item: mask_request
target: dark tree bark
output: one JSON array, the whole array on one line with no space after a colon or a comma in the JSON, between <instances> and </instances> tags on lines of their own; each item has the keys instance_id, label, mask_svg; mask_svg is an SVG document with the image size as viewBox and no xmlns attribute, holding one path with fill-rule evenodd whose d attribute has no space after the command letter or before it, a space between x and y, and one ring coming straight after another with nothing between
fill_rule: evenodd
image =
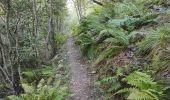
<instances>
[{"instance_id":1,"label":"dark tree bark","mask_svg":"<svg viewBox=\"0 0 170 100\"><path fill-rule=\"evenodd\" d=\"M56 55L56 51L57 47L56 49L55 36L55 32L54 19L52 17L51 21L50 25L51 23L51 38L50 42L52 50L51 57L52 58Z\"/></svg>"},{"instance_id":2,"label":"dark tree bark","mask_svg":"<svg viewBox=\"0 0 170 100\"><path fill-rule=\"evenodd\" d=\"M103 3L96 0L92 0L93 2L101 6L103 6Z\"/></svg>"},{"instance_id":3,"label":"dark tree bark","mask_svg":"<svg viewBox=\"0 0 170 100\"><path fill-rule=\"evenodd\" d=\"M53 7L53 3L52 0L49 0L49 8L47 9L50 9L49 13L49 17L48 21L49 19L48 24L48 31L45 42L45 53L46 59L47 61L54 57L56 54L57 46L56 48L55 35L55 27L54 23L55 19L54 21ZM50 44L51 48L51 49L48 47Z\"/></svg>"}]
</instances>

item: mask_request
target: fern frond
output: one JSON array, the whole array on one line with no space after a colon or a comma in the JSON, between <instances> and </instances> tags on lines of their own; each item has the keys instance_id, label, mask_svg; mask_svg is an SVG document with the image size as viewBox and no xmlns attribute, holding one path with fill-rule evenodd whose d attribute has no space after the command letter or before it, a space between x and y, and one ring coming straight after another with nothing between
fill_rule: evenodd
<instances>
[{"instance_id":1,"label":"fern frond","mask_svg":"<svg viewBox=\"0 0 170 100\"><path fill-rule=\"evenodd\" d=\"M32 93L36 90L35 89L34 87L27 84L22 84L22 86L25 92L28 93Z\"/></svg>"},{"instance_id":2,"label":"fern frond","mask_svg":"<svg viewBox=\"0 0 170 100\"><path fill-rule=\"evenodd\" d=\"M163 49L165 48L167 42L170 37L170 33L169 35L170 32L169 32L165 30L164 31L162 30L156 30L158 31L154 31L149 34L145 39L137 44L138 48L139 48L138 53L142 55L148 54L148 52L150 56L153 57L153 55L157 54L159 52Z\"/></svg>"},{"instance_id":3,"label":"fern frond","mask_svg":"<svg viewBox=\"0 0 170 100\"><path fill-rule=\"evenodd\" d=\"M24 100L22 98L14 95L10 95L12 96L9 96L5 99L8 100Z\"/></svg>"},{"instance_id":4,"label":"fern frond","mask_svg":"<svg viewBox=\"0 0 170 100\"><path fill-rule=\"evenodd\" d=\"M133 86L137 87L141 89L146 89L150 88L155 85L156 85L156 82L153 82L153 79L150 78L152 77L144 73L138 72L134 72L132 73L125 78L124 80L128 82L127 83Z\"/></svg>"},{"instance_id":5,"label":"fern frond","mask_svg":"<svg viewBox=\"0 0 170 100\"><path fill-rule=\"evenodd\" d=\"M98 57L95 62L95 65L99 64L101 62L106 58L112 57L113 56L119 53L122 48L123 47L116 46L112 46L110 47L109 47L101 53Z\"/></svg>"},{"instance_id":6,"label":"fern frond","mask_svg":"<svg viewBox=\"0 0 170 100\"><path fill-rule=\"evenodd\" d=\"M128 92L133 92L140 91L136 88L126 88L119 90L113 95L125 93Z\"/></svg>"},{"instance_id":7,"label":"fern frond","mask_svg":"<svg viewBox=\"0 0 170 100\"><path fill-rule=\"evenodd\" d=\"M160 100L156 98L159 98L157 96L155 97L152 93L150 94L147 93L142 91L135 91L131 92L129 96L128 95L127 99L132 100ZM152 94L152 95L151 96L151 94Z\"/></svg>"},{"instance_id":8,"label":"fern frond","mask_svg":"<svg viewBox=\"0 0 170 100\"><path fill-rule=\"evenodd\" d=\"M153 90L151 91L151 89L148 89L148 90L142 90L142 92L146 93L147 94L150 95L151 97L154 98L154 100L159 100L158 95L154 94L154 92L158 92L154 90L154 92L153 92Z\"/></svg>"},{"instance_id":9,"label":"fern frond","mask_svg":"<svg viewBox=\"0 0 170 100\"><path fill-rule=\"evenodd\" d=\"M117 78L115 77L105 77L107 78L102 78L104 79L100 80L100 83L104 84L111 83L116 83L117 82Z\"/></svg>"},{"instance_id":10,"label":"fern frond","mask_svg":"<svg viewBox=\"0 0 170 100\"><path fill-rule=\"evenodd\" d=\"M136 88L125 88L123 89L122 89L115 93L115 96L117 94L128 93L129 94L127 98L129 100L159 100L158 96L147 90L142 90L142 91Z\"/></svg>"},{"instance_id":11,"label":"fern frond","mask_svg":"<svg viewBox=\"0 0 170 100\"><path fill-rule=\"evenodd\" d=\"M120 87L121 89L121 84L118 82L114 82L116 83L112 83L112 85L108 90L108 92L110 92L118 90Z\"/></svg>"}]
</instances>

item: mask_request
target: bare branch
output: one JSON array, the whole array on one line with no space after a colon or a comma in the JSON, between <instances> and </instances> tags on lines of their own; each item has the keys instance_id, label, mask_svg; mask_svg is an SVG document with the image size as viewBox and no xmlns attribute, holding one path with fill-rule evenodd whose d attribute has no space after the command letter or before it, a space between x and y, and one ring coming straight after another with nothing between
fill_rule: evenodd
<instances>
[{"instance_id":1,"label":"bare branch","mask_svg":"<svg viewBox=\"0 0 170 100\"><path fill-rule=\"evenodd\" d=\"M92 0L93 2L101 6L103 6L103 3L96 0Z\"/></svg>"}]
</instances>

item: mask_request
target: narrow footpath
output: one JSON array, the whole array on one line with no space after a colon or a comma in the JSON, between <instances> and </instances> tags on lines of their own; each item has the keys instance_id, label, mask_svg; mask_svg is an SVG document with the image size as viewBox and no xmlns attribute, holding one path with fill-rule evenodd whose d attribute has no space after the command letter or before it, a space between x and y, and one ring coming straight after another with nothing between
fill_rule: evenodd
<instances>
[{"instance_id":1,"label":"narrow footpath","mask_svg":"<svg viewBox=\"0 0 170 100\"><path fill-rule=\"evenodd\" d=\"M68 61L70 65L71 74L71 78L70 87L74 95L74 96L69 99L70 100L93 100L91 96L92 96L92 92L90 86L91 88L90 75L88 73L87 68L88 64L87 64L81 60L80 55L79 49L74 45L74 42L72 37L69 37L66 44L68 56Z\"/></svg>"}]
</instances>

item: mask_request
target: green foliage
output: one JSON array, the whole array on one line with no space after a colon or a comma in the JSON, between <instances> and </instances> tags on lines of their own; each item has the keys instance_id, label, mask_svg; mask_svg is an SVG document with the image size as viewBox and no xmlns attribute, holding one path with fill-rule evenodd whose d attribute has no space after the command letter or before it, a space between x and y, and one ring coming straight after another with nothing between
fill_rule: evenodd
<instances>
[{"instance_id":1,"label":"green foliage","mask_svg":"<svg viewBox=\"0 0 170 100\"><path fill-rule=\"evenodd\" d=\"M54 62L53 66L55 66L55 68L48 66L44 66L44 68L39 69L32 71L35 73L31 73L30 69L28 72L23 73L24 79L27 80L22 82L22 86L24 90L24 93L19 95L20 96L13 96L15 95L9 96L8 95L7 100L64 100L70 95L70 91L68 85L68 78L69 74L68 71L68 67L66 67L67 63L65 61L66 59L62 56L64 55L60 54L58 55L62 57L59 60L58 58L57 64ZM30 76L31 78L32 76L37 78L31 80L33 81L28 81ZM39 72L42 75L37 76ZM36 77L40 77L38 78Z\"/></svg>"},{"instance_id":2,"label":"green foliage","mask_svg":"<svg viewBox=\"0 0 170 100\"><path fill-rule=\"evenodd\" d=\"M116 94L127 93L128 95L127 94L127 99L138 100L157 100L161 99L162 95L163 97L164 88L160 86L157 82L154 82L152 78L148 75L144 73L135 71L135 72L132 73L128 75L128 76L123 79L123 81L128 82L126 83L130 85L130 87L119 90Z\"/></svg>"},{"instance_id":3,"label":"green foliage","mask_svg":"<svg viewBox=\"0 0 170 100\"><path fill-rule=\"evenodd\" d=\"M114 76L112 77L103 78L100 82L101 86L103 84L110 84L110 86L108 90L106 91L108 92L112 92L117 90L122 87L121 86L121 85L118 79L119 78L115 76L114 78Z\"/></svg>"},{"instance_id":4,"label":"green foliage","mask_svg":"<svg viewBox=\"0 0 170 100\"><path fill-rule=\"evenodd\" d=\"M167 43L170 36L170 34L168 30L160 30L156 31L151 32L153 33L148 34L148 36L142 41L137 44L139 49L139 54L143 54L141 55L148 54L148 52L150 56L152 56L157 53L163 51L161 50L165 49L166 43Z\"/></svg>"},{"instance_id":5,"label":"green foliage","mask_svg":"<svg viewBox=\"0 0 170 100\"><path fill-rule=\"evenodd\" d=\"M56 43L60 45L65 43L66 39L66 36L65 35L61 33L57 33L56 35L55 33L55 39Z\"/></svg>"},{"instance_id":6,"label":"green foliage","mask_svg":"<svg viewBox=\"0 0 170 100\"><path fill-rule=\"evenodd\" d=\"M87 56L89 58L96 58L94 55L98 55L98 53L100 54L97 58L96 63L97 64L101 62L104 59L108 57L109 54L110 56L110 57L115 54L124 49L128 46L132 38L129 36L128 35L126 31L132 31L137 28L147 23L153 22L155 18L159 15L155 14L148 14L139 18L134 18L130 16L125 18L126 19L113 19L114 15L114 11L112 8L112 4L108 4L102 8L97 9L96 7L95 12L92 13L88 16L81 20L80 24L77 28L76 30L78 37L76 44L80 45L81 49L83 55ZM102 45L96 44L96 41L101 39L103 38L107 38L103 40L102 43L104 42L103 47L99 47ZM109 45L109 47L111 43L116 48L108 47L106 46ZM102 53L99 53L101 50L98 50L101 48L105 48L107 49L103 50L102 49ZM113 11L112 14L108 14L112 11ZM134 7L136 9L138 8L133 6L131 7ZM118 48L123 48L121 49L116 49ZM109 52L110 50L110 54Z\"/></svg>"},{"instance_id":7,"label":"green foliage","mask_svg":"<svg viewBox=\"0 0 170 100\"><path fill-rule=\"evenodd\" d=\"M169 20L169 14L169 8L165 7L168 1L160 0L162 1L156 0L109 0L106 2L102 2L104 6L96 7L94 11L80 21L79 26L76 28L77 38L76 44L79 45L84 56L93 57L94 64L97 66L98 78L102 80L99 83L99 85L102 89L103 94L110 99L122 100L122 98L133 100L163 100L163 97L166 89L159 84L153 80L151 76L137 71L148 72L146 73L151 74L155 77L158 77L153 72L157 74L161 71L166 69L169 70L169 63L170 59L169 52L169 40L170 34L169 28L164 28L160 29L161 26L168 26L167 23ZM114 61L116 65L122 62L126 62L127 59L127 67L115 68ZM156 9L163 9L163 12L154 10ZM114 92L116 94L113 96ZM115 61L112 60L115 59Z\"/></svg>"},{"instance_id":8,"label":"green foliage","mask_svg":"<svg viewBox=\"0 0 170 100\"><path fill-rule=\"evenodd\" d=\"M140 30L142 31L132 31L128 36L130 44L135 43L137 43L141 41L145 38L147 33L145 33L149 31Z\"/></svg>"},{"instance_id":9,"label":"green foliage","mask_svg":"<svg viewBox=\"0 0 170 100\"><path fill-rule=\"evenodd\" d=\"M33 82L37 83L42 77L45 79L53 75L52 69L45 68L41 68L41 65L48 62L47 59L50 60L51 57L55 55L57 47L55 47L57 43L59 44L64 43L65 37L61 36L57 36L56 43L54 39L55 31L60 32L64 32L63 27L67 26L65 25L66 7L67 0L29 0L0 0L0 18L1 16L0 25L0 39L0 68L1 66L0 75L0 83L6 84L4 90L0 88L3 91L0 91L0 98L10 94L19 94L23 91L20 88L21 81L30 83Z\"/></svg>"},{"instance_id":10,"label":"green foliage","mask_svg":"<svg viewBox=\"0 0 170 100\"><path fill-rule=\"evenodd\" d=\"M162 3L160 2L167 2L167 0L113 0L115 1L114 4L114 9L117 17L132 16L140 15L144 15L148 13L149 11L150 13L150 9L149 7L153 5L157 5Z\"/></svg>"},{"instance_id":11,"label":"green foliage","mask_svg":"<svg viewBox=\"0 0 170 100\"><path fill-rule=\"evenodd\" d=\"M108 28L104 30L101 30L99 34L97 35L98 34L92 35L94 34L89 32L85 33L82 33L78 35L78 38L75 43L81 47L81 50L83 55L88 57L90 58L94 58L96 54L95 52L98 52L95 50L98 50L98 45L102 44L100 43L96 43L96 42L104 37L108 37L104 40L100 42L102 42L106 45L102 45L104 46L108 49L105 49L99 56L97 62L96 60L96 64L101 62L104 58L108 57L109 54L110 56L110 57L116 54L120 51L127 47L129 43L129 39L125 32L122 30L117 28L111 29L112 28ZM108 44L112 44L114 46L111 46L109 45ZM105 46L107 46L107 44L108 46L108 47Z\"/></svg>"},{"instance_id":12,"label":"green foliage","mask_svg":"<svg viewBox=\"0 0 170 100\"><path fill-rule=\"evenodd\" d=\"M84 57L85 55L90 58L93 58L94 52L94 40L91 34L89 33L85 33L87 34L80 34L79 37L75 43L75 44L80 45L82 54Z\"/></svg>"},{"instance_id":13,"label":"green foliage","mask_svg":"<svg viewBox=\"0 0 170 100\"><path fill-rule=\"evenodd\" d=\"M112 57L119 53L120 51L121 53L122 48L117 46L111 46L113 47L109 47L101 53L98 57L95 62L96 66L98 64L106 58Z\"/></svg>"},{"instance_id":14,"label":"green foliage","mask_svg":"<svg viewBox=\"0 0 170 100\"><path fill-rule=\"evenodd\" d=\"M151 78L152 77L144 73L138 72L134 72L132 73L125 78L124 81L127 81L127 83L133 86L137 87L141 89L146 89L150 88L151 89L157 87L157 89L160 89L156 86L156 82L153 82L153 79Z\"/></svg>"},{"instance_id":15,"label":"green foliage","mask_svg":"<svg viewBox=\"0 0 170 100\"><path fill-rule=\"evenodd\" d=\"M60 80L55 83L56 84L51 85L47 84L43 78L36 87L31 86L27 84L22 84L23 88L24 88L25 92L23 95L22 93L20 97L14 96L10 96L6 99L9 100L63 100L69 95L68 88L67 86L63 85L61 85L61 81Z\"/></svg>"},{"instance_id":16,"label":"green foliage","mask_svg":"<svg viewBox=\"0 0 170 100\"><path fill-rule=\"evenodd\" d=\"M30 82L28 83L32 82L36 82L42 79L43 78L48 78L54 75L54 72L52 67L50 66L46 66L41 68L35 69L27 69L26 71L22 72L22 76L23 76L25 80L22 81Z\"/></svg>"},{"instance_id":17,"label":"green foliage","mask_svg":"<svg viewBox=\"0 0 170 100\"><path fill-rule=\"evenodd\" d=\"M95 54L94 51L95 53L95 43L97 34L99 34L101 30L103 30L105 27L105 25L101 24L102 22L101 23L101 19L98 15L98 13L93 13L93 14L86 17L82 19L80 24L74 31L76 34L77 32L78 38L76 41L76 44L79 45L80 45L82 53L82 55L86 56L91 59L93 59Z\"/></svg>"},{"instance_id":18,"label":"green foliage","mask_svg":"<svg viewBox=\"0 0 170 100\"><path fill-rule=\"evenodd\" d=\"M153 31L149 34L147 35L145 39L137 44L138 48L138 55L141 55L150 59L151 59L152 63L151 61L151 67L152 71L157 72L161 71L161 70L166 68L168 65L170 56L168 54L169 50L167 50L168 42L170 38L170 33L169 29L164 27L163 29L159 29L155 31Z\"/></svg>"},{"instance_id":19,"label":"green foliage","mask_svg":"<svg viewBox=\"0 0 170 100\"><path fill-rule=\"evenodd\" d=\"M134 4L132 3L134 2L127 2L125 3L116 3L114 9L115 9L115 13L119 15L120 17L124 16L128 16L126 15L130 16L143 14L142 10L138 9L140 8L138 7ZM124 13L119 13L122 12Z\"/></svg>"},{"instance_id":20,"label":"green foliage","mask_svg":"<svg viewBox=\"0 0 170 100\"><path fill-rule=\"evenodd\" d=\"M158 16L158 14L152 13L154 14L149 14L138 18L134 18L130 16L131 17L127 17L123 19L114 19L109 21L109 25L110 24L115 27L119 27L123 28L123 29L131 32L132 31L139 28L144 25L152 22L157 22L155 20Z\"/></svg>"},{"instance_id":21,"label":"green foliage","mask_svg":"<svg viewBox=\"0 0 170 100\"><path fill-rule=\"evenodd\" d=\"M101 30L105 28L106 27L102 24L101 24L99 16L94 15L90 15L86 17L87 18L82 19L81 24L78 26L77 30L77 34L86 33L90 32L94 34L96 34L100 32Z\"/></svg>"},{"instance_id":22,"label":"green foliage","mask_svg":"<svg viewBox=\"0 0 170 100\"><path fill-rule=\"evenodd\" d=\"M99 35L99 38L102 38L103 36L107 36L106 40L103 42L110 43L115 46L120 46L125 47L129 45L129 39L127 33L126 35L127 31L126 33L125 31L118 28L107 28L109 29L102 30Z\"/></svg>"},{"instance_id":23,"label":"green foliage","mask_svg":"<svg viewBox=\"0 0 170 100\"><path fill-rule=\"evenodd\" d=\"M130 92L130 93L127 98L129 100L159 100L157 96L153 94L151 94L153 93L147 90L145 91L141 91L135 88L125 88L117 92L118 93Z\"/></svg>"},{"instance_id":24,"label":"green foliage","mask_svg":"<svg viewBox=\"0 0 170 100\"><path fill-rule=\"evenodd\" d=\"M130 68L126 66L123 66L121 67L113 65L115 67L112 67L112 75L102 77L98 82L95 82L98 84L96 84L99 88L100 86L100 92L103 94L105 94L104 97L107 98L106 100L116 99L116 96L113 94L115 93L119 90L125 87L124 84L124 82L122 82L122 78L124 78L125 77L127 73L131 73L129 71ZM121 97L122 97L122 95L118 95ZM117 98L121 100L123 99L119 98Z\"/></svg>"}]
</instances>

